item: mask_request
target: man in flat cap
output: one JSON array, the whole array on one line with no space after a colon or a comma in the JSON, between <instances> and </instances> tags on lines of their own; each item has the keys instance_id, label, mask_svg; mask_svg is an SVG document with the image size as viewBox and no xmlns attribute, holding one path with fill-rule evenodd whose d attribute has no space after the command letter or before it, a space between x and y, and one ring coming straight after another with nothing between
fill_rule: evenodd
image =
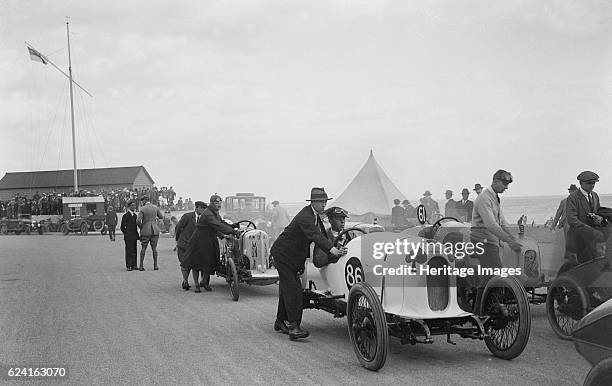
<instances>
[{"instance_id":1,"label":"man in flat cap","mask_svg":"<svg viewBox=\"0 0 612 386\"><path fill-rule=\"evenodd\" d=\"M606 241L606 238L600 227L605 224L605 220L597 214L600 208L600 202L597 193L593 190L599 179L598 175L591 171L585 171L580 173L577 177L581 187L569 195L566 202L566 217L569 227L566 240L566 250L576 254L579 262L586 262L600 255L597 249L597 243Z\"/></svg>"},{"instance_id":2,"label":"man in flat cap","mask_svg":"<svg viewBox=\"0 0 612 386\"><path fill-rule=\"evenodd\" d=\"M328 239L320 216L323 212L329 198L323 188L316 187L311 189L310 205L304 207L292 220L279 236L272 246L271 251L279 276L279 298L276 318L273 330L289 334L291 340L309 337L309 332L301 327L303 297L300 276L305 271L305 263L310 253L310 244L313 243L324 252L336 256L342 256L347 250L337 248L332 245L332 241Z\"/></svg>"},{"instance_id":3,"label":"man in flat cap","mask_svg":"<svg viewBox=\"0 0 612 386\"><path fill-rule=\"evenodd\" d=\"M469 196L470 192L467 188L463 188L461 193L462 195L462 200L456 202L456 212L459 220L463 222L471 222L472 218L472 213L474 204L473 201L469 200Z\"/></svg>"},{"instance_id":4,"label":"man in flat cap","mask_svg":"<svg viewBox=\"0 0 612 386\"><path fill-rule=\"evenodd\" d=\"M330 223L330 227L326 231L326 235L336 248L340 249L354 237L348 233L345 233L342 237L336 240L340 233L344 230L346 218L348 217L348 212L340 207L334 206L324 211ZM313 253L313 263L318 269L326 265L337 262L340 256L336 256L323 252L320 248L316 247Z\"/></svg>"},{"instance_id":5,"label":"man in flat cap","mask_svg":"<svg viewBox=\"0 0 612 386\"><path fill-rule=\"evenodd\" d=\"M163 214L159 208L152 204L148 196L143 196L141 199L141 207L137 219L137 223L140 229L140 236L141 246L139 271L144 271L144 260L147 247L150 243L152 252L154 266L153 269L158 271L158 256L157 247L160 231L161 231L158 223L158 219L163 219Z\"/></svg>"},{"instance_id":6,"label":"man in flat cap","mask_svg":"<svg viewBox=\"0 0 612 386\"><path fill-rule=\"evenodd\" d=\"M480 243L483 251L480 255L476 254L473 256L479 259L479 266L489 268L502 268L503 266L500 256L500 251L501 241L506 242L514 252L520 252L522 246L511 233L509 226L501 210L499 194L502 194L513 180L511 173L504 170L499 170L494 173L491 185L488 187L475 199L471 227L470 232L471 242L475 244ZM480 304L484 290L486 284L491 276L479 276L476 283L477 289L477 294L476 301L473 312L480 312Z\"/></svg>"},{"instance_id":7,"label":"man in flat cap","mask_svg":"<svg viewBox=\"0 0 612 386\"><path fill-rule=\"evenodd\" d=\"M132 271L137 269L137 242L140 238L138 232L136 207L137 209L136 200L130 200L127 204L128 209L122 217L120 229L124 236L125 250L125 259L127 271Z\"/></svg>"},{"instance_id":8,"label":"man in flat cap","mask_svg":"<svg viewBox=\"0 0 612 386\"><path fill-rule=\"evenodd\" d=\"M210 201L208 206L201 214L196 224L196 229L189 241L182 265L185 269L191 269L196 288L196 292L200 292L200 285L207 291L213 291L209 284L210 275L214 273L218 266L220 261L220 251L218 239L217 237L221 235L233 234L238 237L240 234L235 224L231 225L221 219L219 212L222 206L223 200L220 196L215 194L210 197ZM198 283L198 272L203 271L202 282Z\"/></svg>"},{"instance_id":9,"label":"man in flat cap","mask_svg":"<svg viewBox=\"0 0 612 386\"><path fill-rule=\"evenodd\" d=\"M207 204L202 201L195 201L195 211L193 212L185 213L181 218L175 228L175 232L176 248L183 279L182 286L183 290L189 290L190 288L188 280L190 269L183 266L183 262L186 250L189 244L189 242L196 228L199 218L207 207ZM196 291L200 291L198 288L198 272L194 271L193 274L194 284L196 287Z\"/></svg>"}]
</instances>

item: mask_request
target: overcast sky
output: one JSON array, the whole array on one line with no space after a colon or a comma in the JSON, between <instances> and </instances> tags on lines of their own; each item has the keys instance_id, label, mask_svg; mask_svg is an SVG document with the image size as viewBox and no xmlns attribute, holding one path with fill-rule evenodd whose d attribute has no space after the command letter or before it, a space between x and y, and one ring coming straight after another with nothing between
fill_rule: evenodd
<instances>
[{"instance_id":1,"label":"overcast sky","mask_svg":"<svg viewBox=\"0 0 612 386\"><path fill-rule=\"evenodd\" d=\"M72 62L75 80L93 94L93 99L78 91L75 97L79 167L145 166L159 187L173 185L179 195L206 200L211 193L253 192L286 202L304 200L313 186L324 186L331 196L338 197L374 150L375 158L407 198L417 198L428 188L439 199L447 189L473 188L475 182L488 184L495 169L510 170L515 178L507 196L563 194L581 170L592 169L600 175L599 193L612 193L612 1L553 0L465 1L350 0L292 1L55 1L0 0L0 131L2 138L0 172L72 168L67 80L51 66L31 61L23 41L29 42L64 70L68 69L65 16L70 16Z\"/></svg>"}]
</instances>

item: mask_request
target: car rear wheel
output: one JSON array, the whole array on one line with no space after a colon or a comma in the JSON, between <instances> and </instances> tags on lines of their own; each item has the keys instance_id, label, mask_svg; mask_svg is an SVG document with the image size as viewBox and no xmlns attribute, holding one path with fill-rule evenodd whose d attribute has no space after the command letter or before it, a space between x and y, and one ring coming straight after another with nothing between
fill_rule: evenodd
<instances>
[{"instance_id":1,"label":"car rear wheel","mask_svg":"<svg viewBox=\"0 0 612 386\"><path fill-rule=\"evenodd\" d=\"M62 224L60 229L63 235L68 235L70 231L68 225L66 224Z\"/></svg>"},{"instance_id":2,"label":"car rear wheel","mask_svg":"<svg viewBox=\"0 0 612 386\"><path fill-rule=\"evenodd\" d=\"M497 357L508 360L516 357L522 353L529 340L531 323L531 314L527 294L524 288L516 278L495 276L486 284L481 304L481 315L491 317L484 325L487 333L485 343L490 352Z\"/></svg>"},{"instance_id":3,"label":"car rear wheel","mask_svg":"<svg viewBox=\"0 0 612 386\"><path fill-rule=\"evenodd\" d=\"M93 223L93 227L94 231L102 231L104 228L104 222L100 220L95 220Z\"/></svg>"},{"instance_id":4,"label":"car rear wheel","mask_svg":"<svg viewBox=\"0 0 612 386\"><path fill-rule=\"evenodd\" d=\"M238 301L239 297L238 276L236 267L233 259L228 257L226 267L226 280L228 284L230 291L231 296L234 301Z\"/></svg>"},{"instance_id":5,"label":"car rear wheel","mask_svg":"<svg viewBox=\"0 0 612 386\"><path fill-rule=\"evenodd\" d=\"M352 345L360 363L366 368L370 370L376 371L383 367L386 361L389 343L389 337L385 314L379 299L373 288L368 284L364 282L359 282L354 285L349 292L347 308L347 319L349 334Z\"/></svg>"},{"instance_id":6,"label":"car rear wheel","mask_svg":"<svg viewBox=\"0 0 612 386\"><path fill-rule=\"evenodd\" d=\"M22 234L21 233L21 230L15 230L15 234L18 235Z\"/></svg>"},{"instance_id":7,"label":"car rear wheel","mask_svg":"<svg viewBox=\"0 0 612 386\"><path fill-rule=\"evenodd\" d=\"M612 378L612 356L602 360L592 367L584 381L584 386L604 386L609 385Z\"/></svg>"},{"instance_id":8,"label":"car rear wheel","mask_svg":"<svg viewBox=\"0 0 612 386\"><path fill-rule=\"evenodd\" d=\"M82 222L80 228L80 232L82 236L87 236L88 232L88 226L86 222Z\"/></svg>"},{"instance_id":9,"label":"car rear wheel","mask_svg":"<svg viewBox=\"0 0 612 386\"><path fill-rule=\"evenodd\" d=\"M28 235L32 234L31 233L31 230L29 226L28 228L27 225L25 229L25 234Z\"/></svg>"},{"instance_id":10,"label":"car rear wheel","mask_svg":"<svg viewBox=\"0 0 612 386\"><path fill-rule=\"evenodd\" d=\"M577 326L581 318L586 315L588 306L587 299L585 292L575 279L564 275L554 280L549 287L546 304L547 317L554 332L562 339L569 340L573 331Z\"/></svg>"}]
</instances>

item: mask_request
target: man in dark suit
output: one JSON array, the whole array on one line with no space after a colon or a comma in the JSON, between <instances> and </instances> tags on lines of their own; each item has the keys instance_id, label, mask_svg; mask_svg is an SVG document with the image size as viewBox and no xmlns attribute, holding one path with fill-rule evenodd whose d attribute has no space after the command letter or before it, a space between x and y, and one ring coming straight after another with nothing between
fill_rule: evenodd
<instances>
[{"instance_id":1,"label":"man in dark suit","mask_svg":"<svg viewBox=\"0 0 612 386\"><path fill-rule=\"evenodd\" d=\"M183 279L182 286L183 290L189 290L188 278L190 270L187 268L183 267L183 263L185 252L188 246L189 241L193 234L196 228L196 224L207 206L203 201L195 201L195 211L193 212L187 213L182 216L175 229L175 237L178 257L180 264ZM197 287L197 273L194 272L193 277L194 278L196 287Z\"/></svg>"},{"instance_id":2,"label":"man in dark suit","mask_svg":"<svg viewBox=\"0 0 612 386\"><path fill-rule=\"evenodd\" d=\"M109 204L106 215L105 216L105 223L108 229L109 237L111 241L115 241L116 228L117 222L117 215L112 204Z\"/></svg>"},{"instance_id":3,"label":"man in dark suit","mask_svg":"<svg viewBox=\"0 0 612 386\"><path fill-rule=\"evenodd\" d=\"M600 255L596 247L598 243L606 241L607 237L602 230L601 226L606 224L604 218L596 214L600 208L600 202L597 193L593 191L596 182L598 182L598 175L591 171L585 171L576 176L580 184L580 188L569 195L566 202L566 218L569 225L566 242L566 250L576 254L579 262L586 262Z\"/></svg>"},{"instance_id":4,"label":"man in dark suit","mask_svg":"<svg viewBox=\"0 0 612 386\"><path fill-rule=\"evenodd\" d=\"M469 201L469 196L470 192L467 188L463 188L461 193L462 195L462 200L456 202L456 212L458 216L458 219L464 222L471 222L472 218L472 214L473 208L474 203L470 200Z\"/></svg>"},{"instance_id":5,"label":"man in dark suit","mask_svg":"<svg viewBox=\"0 0 612 386\"><path fill-rule=\"evenodd\" d=\"M128 204L128 210L122 217L120 229L124 235L125 251L125 256L126 266L128 271L137 270L137 241L139 240L139 236L137 224L137 216L135 212L136 208L136 200L131 200Z\"/></svg>"},{"instance_id":6,"label":"man in dark suit","mask_svg":"<svg viewBox=\"0 0 612 386\"><path fill-rule=\"evenodd\" d=\"M196 229L189 241L182 266L187 269L191 269L196 288L195 292L200 292L200 285L207 291L213 291L209 284L210 275L214 273L218 266L220 258L220 251L218 237L227 234L233 234L240 237L240 232L234 229L237 225L230 225L221 219L219 211L222 206L223 201L221 197L215 194L211 196L209 205L201 214L196 224ZM203 271L202 282L198 284L198 279L199 271Z\"/></svg>"},{"instance_id":7,"label":"man in dark suit","mask_svg":"<svg viewBox=\"0 0 612 386\"><path fill-rule=\"evenodd\" d=\"M271 249L275 264L279 274L279 299L276 319L274 323L274 330L289 334L290 340L309 337L309 331L300 328L302 316L302 287L300 276L305 271L305 263L310 253L310 246L312 242L326 253L330 253L334 256L341 256L347 251L332 246L332 242L326 237L322 221L319 215L324 211L326 203L329 199L323 188L312 188L310 200L311 204L303 208L292 220L276 240ZM288 320L288 326L284 322Z\"/></svg>"}]
</instances>

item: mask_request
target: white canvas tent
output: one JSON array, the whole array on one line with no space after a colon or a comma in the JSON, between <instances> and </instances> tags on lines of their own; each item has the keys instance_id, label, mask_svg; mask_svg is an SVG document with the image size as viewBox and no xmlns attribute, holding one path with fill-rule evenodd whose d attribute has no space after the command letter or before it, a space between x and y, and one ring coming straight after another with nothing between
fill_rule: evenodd
<instances>
[{"instance_id":1,"label":"white canvas tent","mask_svg":"<svg viewBox=\"0 0 612 386\"><path fill-rule=\"evenodd\" d=\"M359 215L363 215L367 213L381 215L390 215L393 205L393 200L397 198L403 201L405 197L393 183L375 159L371 150L370 154L366 162L344 191L344 192L337 197L330 206L339 206L347 210L350 214Z\"/></svg>"}]
</instances>

